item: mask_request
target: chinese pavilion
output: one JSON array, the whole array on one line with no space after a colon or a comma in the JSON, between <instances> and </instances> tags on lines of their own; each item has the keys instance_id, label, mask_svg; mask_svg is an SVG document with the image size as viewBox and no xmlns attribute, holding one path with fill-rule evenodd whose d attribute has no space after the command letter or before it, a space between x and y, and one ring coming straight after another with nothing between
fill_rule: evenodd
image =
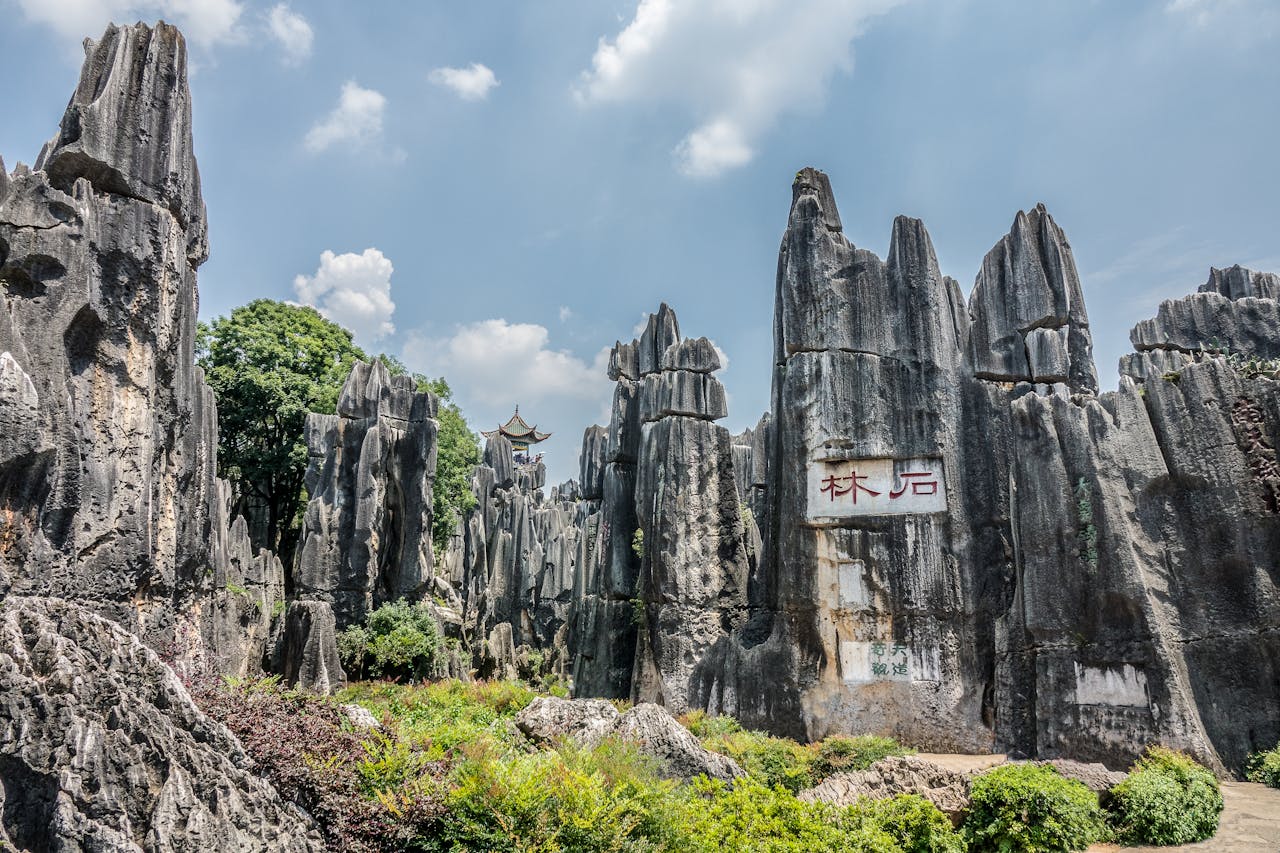
<instances>
[{"instance_id":1,"label":"chinese pavilion","mask_svg":"<svg viewBox=\"0 0 1280 853\"><path fill-rule=\"evenodd\" d=\"M481 431L487 439L500 433L510 441L514 452L527 454L530 446L541 442L550 437L552 433L544 433L537 430L536 425L532 426L525 422L519 414L518 404L514 414L506 423L491 431Z\"/></svg>"}]
</instances>

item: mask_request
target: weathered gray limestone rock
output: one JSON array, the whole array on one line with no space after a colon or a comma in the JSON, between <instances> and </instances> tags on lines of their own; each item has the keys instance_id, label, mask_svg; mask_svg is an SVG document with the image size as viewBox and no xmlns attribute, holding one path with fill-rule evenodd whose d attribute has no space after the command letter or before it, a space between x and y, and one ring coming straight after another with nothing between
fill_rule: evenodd
<instances>
[{"instance_id":1,"label":"weathered gray limestone rock","mask_svg":"<svg viewBox=\"0 0 1280 853\"><path fill-rule=\"evenodd\" d=\"M297 599L329 602L340 629L361 621L376 606L402 598L415 602L425 594L433 576L431 520L437 449L436 397L429 392L417 392L411 376L391 376L382 362L355 364L339 396L336 415L308 415L305 434L310 455L305 481L309 496L293 579L294 594Z\"/></svg>"},{"instance_id":2,"label":"weathered gray limestone rock","mask_svg":"<svg viewBox=\"0 0 1280 853\"><path fill-rule=\"evenodd\" d=\"M640 343L642 373L648 364L658 371L645 373L640 409L643 423L637 466L635 502L644 548L635 596L643 611L632 681L632 695L638 701L657 702L677 714L685 711L704 655L746 619L748 565L746 541L734 477L729 431L711 422L725 415L723 387L710 372L719 366L719 359L708 339L682 340L674 312L665 304L650 319ZM649 361L643 354L665 342L661 357Z\"/></svg>"},{"instance_id":3,"label":"weathered gray limestone rock","mask_svg":"<svg viewBox=\"0 0 1280 853\"><path fill-rule=\"evenodd\" d=\"M78 604L58 599L9 596L0 605L0 843L21 850L252 850L319 851L326 848L310 817L283 801L269 783L256 775L235 736L200 713L172 670L134 636Z\"/></svg>"},{"instance_id":4,"label":"weathered gray limestone rock","mask_svg":"<svg viewBox=\"0 0 1280 853\"><path fill-rule=\"evenodd\" d=\"M609 701L597 699L563 699L541 696L518 714L515 723L520 730L535 741L546 745L570 738L580 746L595 747L607 738L614 738L637 745L640 753L657 760L663 776L688 781L700 775L727 781L746 774L732 759L705 749L692 734L664 709L654 704L640 704L621 715Z\"/></svg>"},{"instance_id":5,"label":"weathered gray limestone rock","mask_svg":"<svg viewBox=\"0 0 1280 853\"><path fill-rule=\"evenodd\" d=\"M282 676L286 684L323 695L333 694L345 686L346 676L340 662L337 647L337 628L331 605L326 601L303 600L290 602L286 613L284 626L279 639L273 669Z\"/></svg>"},{"instance_id":6,"label":"weathered gray limestone rock","mask_svg":"<svg viewBox=\"0 0 1280 853\"><path fill-rule=\"evenodd\" d=\"M902 794L912 794L924 797L957 824L970 803L968 790L972 774L949 769L915 756L896 756L883 759L865 770L837 774L826 779L815 787L801 792L797 797L804 802L822 802L837 806L853 805L861 798L883 799Z\"/></svg>"},{"instance_id":7,"label":"weathered gray limestone rock","mask_svg":"<svg viewBox=\"0 0 1280 853\"><path fill-rule=\"evenodd\" d=\"M197 308L196 269L208 255L205 216L192 149L185 41L173 26L108 27L100 40L86 42L86 62L58 134L44 148L34 172L22 166L0 182L0 450L0 592L74 597L158 646L176 646L185 657L206 657L230 673L257 670L282 584L278 563L268 553L253 553L243 526L229 527L227 489L216 478L217 421L214 400L192 358Z\"/></svg>"},{"instance_id":8,"label":"weathered gray limestone rock","mask_svg":"<svg viewBox=\"0 0 1280 853\"><path fill-rule=\"evenodd\" d=\"M1019 212L1010 232L986 255L969 302L971 365L975 376L996 381L1066 382L1095 391L1097 387L1089 328L1079 278L1066 237L1041 204L1029 213Z\"/></svg>"},{"instance_id":9,"label":"weathered gray limestone rock","mask_svg":"<svg viewBox=\"0 0 1280 853\"><path fill-rule=\"evenodd\" d=\"M572 481L552 488L550 500L543 497L546 469L541 463L515 464L510 441L497 434L487 440L483 462L473 473L472 488L477 507L460 524L460 535L453 540L447 560L459 565L455 581L461 593L462 633L470 646L475 671L482 676L536 677L550 673L567 676L570 670L571 624L575 618L575 590L580 588L580 566L590 553L583 530L593 502L580 499L578 484ZM585 431L582 464L584 482L598 482L607 433L598 426Z\"/></svg>"}]
</instances>

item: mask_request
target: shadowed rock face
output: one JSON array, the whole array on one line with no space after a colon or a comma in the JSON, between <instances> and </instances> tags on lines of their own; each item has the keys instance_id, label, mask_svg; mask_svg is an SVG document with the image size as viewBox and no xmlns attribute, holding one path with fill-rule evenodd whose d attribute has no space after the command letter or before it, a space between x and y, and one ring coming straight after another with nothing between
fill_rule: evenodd
<instances>
[{"instance_id":1,"label":"shadowed rock face","mask_svg":"<svg viewBox=\"0 0 1280 853\"><path fill-rule=\"evenodd\" d=\"M433 576L432 515L437 449L437 399L429 392L418 392L410 376L391 376L382 361L355 364L340 394L335 415L309 414L304 428L310 458L305 478L308 501L293 576L293 591L297 599L323 601L331 604L339 629L361 622L377 606L403 598L413 601L423 597Z\"/></svg>"},{"instance_id":2,"label":"shadowed rock face","mask_svg":"<svg viewBox=\"0 0 1280 853\"><path fill-rule=\"evenodd\" d=\"M133 635L76 603L56 599L9 596L0 605L0 840L20 850L246 850L321 851L325 846L309 816L282 801L271 785L256 775L236 738L225 727L203 716L171 669Z\"/></svg>"},{"instance_id":3,"label":"shadowed rock face","mask_svg":"<svg viewBox=\"0 0 1280 853\"><path fill-rule=\"evenodd\" d=\"M192 148L185 43L176 28L160 26L109 27L100 40L86 42L86 63L57 135L44 147L34 172L22 166L0 180L0 459L0 591L76 598L159 646L174 646L189 656L209 655L227 672L256 671L264 655L269 622L283 591L282 567L268 551L253 551L242 524L230 525L228 488L216 478L217 421L214 400L192 358L197 307L196 270L207 256L205 215Z\"/></svg>"},{"instance_id":4,"label":"shadowed rock face","mask_svg":"<svg viewBox=\"0 0 1280 853\"><path fill-rule=\"evenodd\" d=\"M807 738L835 731L879 731L937 751L1004 749L1016 754L1125 764L1152 741L1189 749L1217 768L1238 768L1248 752L1280 738L1280 612L1280 472L1275 451L1280 422L1276 277L1241 269L1215 270L1199 293L1163 304L1156 319L1138 325L1119 391L1098 395L1081 287L1066 237L1042 206L1022 214L985 259L966 309L955 282L941 275L921 222L898 218L886 262L844 239L826 176L805 169L798 175L779 263L772 421L763 433L740 436L735 453L754 470L738 477L738 493L761 480L763 555L751 586L749 622L705 657L694 705L736 714L749 724Z\"/></svg>"}]
</instances>

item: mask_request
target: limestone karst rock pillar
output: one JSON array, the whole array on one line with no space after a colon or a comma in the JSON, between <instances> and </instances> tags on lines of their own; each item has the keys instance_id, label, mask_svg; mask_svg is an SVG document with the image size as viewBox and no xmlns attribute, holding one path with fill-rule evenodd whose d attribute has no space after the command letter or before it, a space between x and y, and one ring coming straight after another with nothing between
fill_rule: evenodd
<instances>
[{"instance_id":1,"label":"limestone karst rock pillar","mask_svg":"<svg viewBox=\"0 0 1280 853\"><path fill-rule=\"evenodd\" d=\"M977 662L963 653L974 644L974 620L962 565L966 539L959 429L961 360L968 328L957 284L941 275L927 234L918 220L896 219L887 262L846 240L827 177L809 168L795 177L791 212L779 259L772 425L768 447L769 487L762 598L773 623L754 624L736 676L738 713L780 731L816 738L831 732L881 731L926 748L972 750L989 747L993 735L982 719L983 679Z\"/></svg>"},{"instance_id":2,"label":"limestone karst rock pillar","mask_svg":"<svg viewBox=\"0 0 1280 853\"><path fill-rule=\"evenodd\" d=\"M469 639L475 671L482 677L515 677L568 676L571 663L568 650L580 559L583 554L582 523L590 504L579 499L579 486L573 481L551 488L549 498L543 495L546 473L543 463L515 464L511 443L499 433L487 439L482 463L472 473L472 489L477 505L460 523L450 559L459 564L463 634Z\"/></svg>"},{"instance_id":3,"label":"limestone karst rock pillar","mask_svg":"<svg viewBox=\"0 0 1280 853\"><path fill-rule=\"evenodd\" d=\"M193 359L197 305L196 270L208 256L205 212L193 150L185 41L175 27L109 26L99 41L86 41L86 61L58 132L42 150L34 171L22 166L0 180L0 470L0 591L75 598L139 634L151 644L232 672L257 671L283 583L279 563L268 551L253 552L242 525L229 525L227 487L216 478L217 420L214 399Z\"/></svg>"},{"instance_id":4,"label":"limestone karst rock pillar","mask_svg":"<svg viewBox=\"0 0 1280 853\"><path fill-rule=\"evenodd\" d=\"M640 399L641 437L637 467L636 504L642 539L642 557L636 597L642 615L632 685L633 698L639 702L656 702L675 714L687 711L704 658L717 643L725 640L746 618L748 567L745 536L734 475L732 447L729 431L713 422L727 415L724 389L712 373L721 367L718 355L708 338L681 339L673 312L665 304L652 318L640 342L642 385ZM662 354L655 359L645 358L650 349Z\"/></svg>"},{"instance_id":5,"label":"limestone karst rock pillar","mask_svg":"<svg viewBox=\"0 0 1280 853\"><path fill-rule=\"evenodd\" d=\"M361 621L376 606L403 598L414 601L425 595L433 578L432 516L437 447L437 399L430 391L418 392L411 376L391 376L381 360L368 364L357 362L340 392L336 415L307 415L306 438L310 456L304 484L309 495L293 578L293 593L298 599L327 601L332 605L339 629Z\"/></svg>"},{"instance_id":6,"label":"limestone karst rock pillar","mask_svg":"<svg viewBox=\"0 0 1280 853\"><path fill-rule=\"evenodd\" d=\"M640 442L639 394L640 390L640 340L627 343L616 342L610 356L608 376L616 382L603 458L599 497L583 521L583 550L574 599L577 603L570 635L575 695L630 698L637 634L634 603L640 560L633 546L639 525L636 514L636 467ZM595 427L584 434L582 478L585 490L594 471L599 435ZM648 359L651 364L655 358L650 344Z\"/></svg>"}]
</instances>

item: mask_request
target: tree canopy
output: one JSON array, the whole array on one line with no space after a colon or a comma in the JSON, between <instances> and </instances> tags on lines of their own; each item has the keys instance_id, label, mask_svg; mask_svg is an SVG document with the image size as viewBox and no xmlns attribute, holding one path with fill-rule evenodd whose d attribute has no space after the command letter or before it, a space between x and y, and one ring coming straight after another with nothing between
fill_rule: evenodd
<instances>
[{"instance_id":1,"label":"tree canopy","mask_svg":"<svg viewBox=\"0 0 1280 853\"><path fill-rule=\"evenodd\" d=\"M235 513L246 516L256 546L272 548L288 566L296 547L306 498L302 487L308 458L303 429L307 413L334 414L341 389L355 361L369 361L369 356L353 342L351 331L321 316L315 309L262 298L233 310L230 315L198 326L197 359L217 399L219 415L219 474L234 486ZM481 460L478 437L469 429L445 379L412 374L419 391L431 391L439 398L437 463L431 535L437 549L444 548L457 523L476 503L469 484L473 467ZM408 373L407 367L392 355L377 355L395 375Z\"/></svg>"},{"instance_id":2,"label":"tree canopy","mask_svg":"<svg viewBox=\"0 0 1280 853\"><path fill-rule=\"evenodd\" d=\"M219 473L233 484L236 511L247 516L256 545L274 549L287 564L296 544L303 501L303 479L307 462L304 427L307 412L334 414L339 393L355 361L369 358L353 341L351 332L321 316L314 308L259 298L208 324L199 324L196 358L217 398L219 414Z\"/></svg>"}]
</instances>

